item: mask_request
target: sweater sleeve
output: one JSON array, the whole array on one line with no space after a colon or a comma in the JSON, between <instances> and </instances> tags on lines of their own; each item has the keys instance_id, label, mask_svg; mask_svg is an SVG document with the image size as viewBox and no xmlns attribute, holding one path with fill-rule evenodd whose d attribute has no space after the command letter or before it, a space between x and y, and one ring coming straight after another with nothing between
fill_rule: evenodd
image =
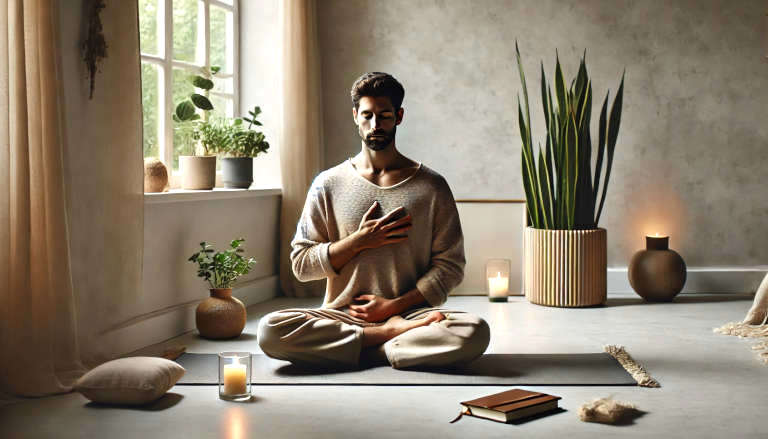
<instances>
[{"instance_id":1,"label":"sweater sleeve","mask_svg":"<svg viewBox=\"0 0 768 439\"><path fill-rule=\"evenodd\" d=\"M298 222L296 233L291 243L292 250L290 254L293 273L299 281L304 282L332 277L338 274L331 265L329 252L330 242L328 231L328 216L326 193L319 175L310 187L301 216Z\"/></svg>"},{"instance_id":2,"label":"sweater sleeve","mask_svg":"<svg viewBox=\"0 0 768 439\"><path fill-rule=\"evenodd\" d=\"M463 280L464 275L465 259L463 241L463 235L457 208L453 195L447 183L443 178L432 207L434 211L430 268L417 282L416 287L431 306L439 306L445 302L449 293Z\"/></svg>"}]
</instances>

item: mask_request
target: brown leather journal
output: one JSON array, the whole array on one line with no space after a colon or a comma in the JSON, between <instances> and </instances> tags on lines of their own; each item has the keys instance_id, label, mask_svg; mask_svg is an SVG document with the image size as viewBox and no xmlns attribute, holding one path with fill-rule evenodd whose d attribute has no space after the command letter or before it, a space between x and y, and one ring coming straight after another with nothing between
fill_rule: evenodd
<instances>
[{"instance_id":1,"label":"brown leather journal","mask_svg":"<svg viewBox=\"0 0 768 439\"><path fill-rule=\"evenodd\" d=\"M463 407L461 412L452 422L457 422L464 414L505 423L514 420L532 416L541 413L556 409L561 397L538 392L533 392L521 389L512 389L507 391L494 394L460 403Z\"/></svg>"}]
</instances>

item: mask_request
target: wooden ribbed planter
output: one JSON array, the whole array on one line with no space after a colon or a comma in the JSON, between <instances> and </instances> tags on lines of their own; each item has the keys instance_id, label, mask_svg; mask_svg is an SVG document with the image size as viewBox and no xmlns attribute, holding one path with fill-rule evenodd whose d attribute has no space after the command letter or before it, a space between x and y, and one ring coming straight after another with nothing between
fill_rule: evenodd
<instances>
[{"instance_id":1,"label":"wooden ribbed planter","mask_svg":"<svg viewBox=\"0 0 768 439\"><path fill-rule=\"evenodd\" d=\"M546 230L527 227L524 236L524 273L523 286L527 300L534 304L562 307L583 307L603 304L606 299L607 276L606 229L582 230Z\"/></svg>"}]
</instances>

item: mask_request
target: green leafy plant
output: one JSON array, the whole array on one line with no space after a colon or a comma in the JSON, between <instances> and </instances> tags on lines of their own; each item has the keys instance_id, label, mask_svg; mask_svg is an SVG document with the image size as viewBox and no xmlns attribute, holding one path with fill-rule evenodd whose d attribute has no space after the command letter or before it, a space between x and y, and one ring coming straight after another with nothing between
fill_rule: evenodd
<instances>
[{"instance_id":1,"label":"green leafy plant","mask_svg":"<svg viewBox=\"0 0 768 439\"><path fill-rule=\"evenodd\" d=\"M193 132L192 138L201 146L206 153L216 153L228 150L233 142L233 131L231 123L227 118L219 117L213 117L206 121L200 121L196 126Z\"/></svg>"},{"instance_id":2,"label":"green leafy plant","mask_svg":"<svg viewBox=\"0 0 768 439\"><path fill-rule=\"evenodd\" d=\"M206 241L200 242L201 250L189 257L188 261L198 264L198 276L208 282L211 288L231 288L238 277L248 273L256 263L255 259L251 258L245 259L241 254L245 250L240 246L245 240L243 237L230 242L230 249L220 252L216 252Z\"/></svg>"},{"instance_id":3,"label":"green leafy plant","mask_svg":"<svg viewBox=\"0 0 768 439\"><path fill-rule=\"evenodd\" d=\"M209 70L201 69L201 74L191 75L187 78L188 82L194 86L196 91L191 93L189 97L178 104L175 109L172 118L176 125L176 130L180 133L183 143L191 143L200 140L205 135L199 131L205 129L208 124L208 113L214 109L213 105L208 97L210 92L214 86L212 78L220 71L220 67L216 66L211 66ZM209 149L211 143L207 143L200 143L205 156L216 151ZM196 110L202 110L202 117Z\"/></svg>"},{"instance_id":4,"label":"green leafy plant","mask_svg":"<svg viewBox=\"0 0 768 439\"><path fill-rule=\"evenodd\" d=\"M260 106L256 106L248 112L250 117L236 118L230 126L230 130L231 141L226 143L221 150L228 156L237 157L256 157L259 153L264 153L268 150L270 145L266 140L264 134L255 129L256 126L263 126L257 119L261 112ZM247 127L244 122L248 122Z\"/></svg>"},{"instance_id":5,"label":"green leafy plant","mask_svg":"<svg viewBox=\"0 0 768 439\"><path fill-rule=\"evenodd\" d=\"M546 141L544 149L539 142L538 161L533 150L528 93L519 50L516 42L516 55L523 89L524 103L522 108L518 97L519 123L522 142L522 172L529 223L533 228L570 230L579 229L596 229L602 212L611 172L620 123L624 84L624 73L608 119L607 111L610 91L606 94L599 117L599 131L594 176L592 172L592 138L590 132L592 105L592 84L587 71L585 59L586 51L582 57L577 75L567 88L557 53L555 75L555 99L554 103L551 88L547 83L542 62L541 67L541 93L546 126Z\"/></svg>"}]
</instances>

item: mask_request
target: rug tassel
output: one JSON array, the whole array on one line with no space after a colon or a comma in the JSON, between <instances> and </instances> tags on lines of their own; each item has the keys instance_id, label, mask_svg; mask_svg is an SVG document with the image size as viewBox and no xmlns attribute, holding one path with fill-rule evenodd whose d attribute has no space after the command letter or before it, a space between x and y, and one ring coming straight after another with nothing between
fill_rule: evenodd
<instances>
[{"instance_id":1,"label":"rug tassel","mask_svg":"<svg viewBox=\"0 0 768 439\"><path fill-rule=\"evenodd\" d=\"M613 345L607 345L602 349L616 359L624 368L635 379L639 386L657 388L662 386L653 378L650 375L642 365L637 362L628 354L623 346Z\"/></svg>"},{"instance_id":2,"label":"rug tassel","mask_svg":"<svg viewBox=\"0 0 768 439\"><path fill-rule=\"evenodd\" d=\"M740 322L730 322L718 328L714 328L712 332L728 335L737 336L741 338L755 338L768 337L768 325L752 325Z\"/></svg>"},{"instance_id":3,"label":"rug tassel","mask_svg":"<svg viewBox=\"0 0 768 439\"><path fill-rule=\"evenodd\" d=\"M768 338L768 326L766 323L767 316L760 325L756 325L740 322L730 322L718 328L714 328L713 332L726 335L737 336L740 338ZM758 353L759 358L765 363L768 364L768 339L752 346L752 350L763 351Z\"/></svg>"}]
</instances>

